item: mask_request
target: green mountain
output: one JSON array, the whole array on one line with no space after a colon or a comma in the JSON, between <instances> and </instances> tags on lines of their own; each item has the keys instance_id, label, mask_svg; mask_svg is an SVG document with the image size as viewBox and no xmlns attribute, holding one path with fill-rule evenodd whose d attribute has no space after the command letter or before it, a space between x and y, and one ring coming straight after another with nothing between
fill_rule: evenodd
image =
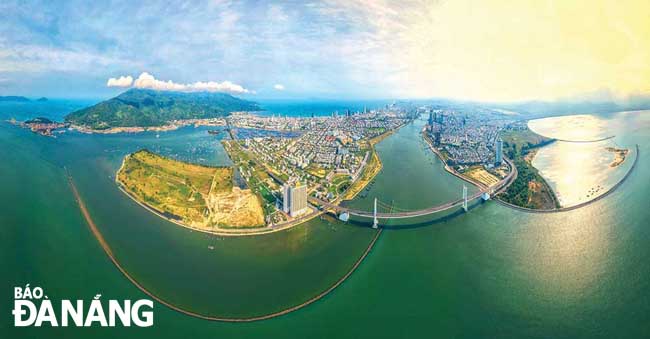
<instances>
[{"instance_id":1,"label":"green mountain","mask_svg":"<svg viewBox=\"0 0 650 339\"><path fill-rule=\"evenodd\" d=\"M73 112L65 117L65 121L76 125L80 125L95 129L105 129L113 127L143 127L162 126L173 120L214 118L226 116L235 111L250 111L261 110L256 103L234 97L228 94L222 93L197 92L189 93L135 89L131 89L113 98L102 102L93 106Z\"/></svg>"}]
</instances>

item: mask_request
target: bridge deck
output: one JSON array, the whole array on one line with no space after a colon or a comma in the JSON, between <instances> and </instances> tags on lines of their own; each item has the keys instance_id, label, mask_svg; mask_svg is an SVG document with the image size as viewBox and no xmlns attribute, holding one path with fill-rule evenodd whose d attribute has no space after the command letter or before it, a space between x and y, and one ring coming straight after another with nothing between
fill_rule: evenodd
<instances>
[{"instance_id":1,"label":"bridge deck","mask_svg":"<svg viewBox=\"0 0 650 339\"><path fill-rule=\"evenodd\" d=\"M462 205L464 199L459 199L457 200L419 210L389 213L377 213L376 216L379 219L395 219L417 217L440 212ZM513 163L508 159L504 157L505 160L511 169L508 175L496 185L493 187L481 190L473 195L468 197L468 201L474 200L480 197L483 193L498 192L508 187L517 177L517 170ZM338 212L346 212L352 215L360 217L371 218L375 217L374 211L367 211L348 208L327 202L314 197L309 197L310 201L325 207L327 209L333 209Z\"/></svg>"}]
</instances>

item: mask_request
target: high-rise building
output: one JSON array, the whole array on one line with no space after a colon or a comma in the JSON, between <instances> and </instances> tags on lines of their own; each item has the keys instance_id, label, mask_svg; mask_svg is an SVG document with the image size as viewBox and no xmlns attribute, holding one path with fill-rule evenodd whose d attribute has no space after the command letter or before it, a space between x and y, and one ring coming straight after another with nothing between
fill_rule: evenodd
<instances>
[{"instance_id":1,"label":"high-rise building","mask_svg":"<svg viewBox=\"0 0 650 339\"><path fill-rule=\"evenodd\" d=\"M429 126L433 126L434 124L434 114L431 110L429 113L429 115L428 122Z\"/></svg>"},{"instance_id":2,"label":"high-rise building","mask_svg":"<svg viewBox=\"0 0 650 339\"><path fill-rule=\"evenodd\" d=\"M290 190L290 209L289 214L293 217L299 214L304 211L307 207L307 185L301 185L296 187L292 187Z\"/></svg>"},{"instance_id":3,"label":"high-rise building","mask_svg":"<svg viewBox=\"0 0 650 339\"><path fill-rule=\"evenodd\" d=\"M503 143L503 142L500 138L498 139L497 140L495 146L495 164L497 165L501 165L502 161Z\"/></svg>"},{"instance_id":4,"label":"high-rise building","mask_svg":"<svg viewBox=\"0 0 650 339\"><path fill-rule=\"evenodd\" d=\"M286 183L283 187L283 211L287 213L293 217L303 212L308 207L307 200L307 185L302 185L292 186Z\"/></svg>"}]
</instances>

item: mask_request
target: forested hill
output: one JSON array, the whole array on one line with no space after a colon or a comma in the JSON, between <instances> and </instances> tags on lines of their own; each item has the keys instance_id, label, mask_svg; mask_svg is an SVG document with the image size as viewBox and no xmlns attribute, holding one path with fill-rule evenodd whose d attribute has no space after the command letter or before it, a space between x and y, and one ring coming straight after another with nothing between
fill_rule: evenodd
<instances>
[{"instance_id":1,"label":"forested hill","mask_svg":"<svg viewBox=\"0 0 650 339\"><path fill-rule=\"evenodd\" d=\"M224 93L194 92L190 93L136 89L131 89L113 98L101 102L93 106L73 112L65 117L66 122L95 129L105 129L113 127L141 127L162 126L173 120L214 118L228 115L232 112L241 111L255 111L260 109L256 103L238 98Z\"/></svg>"}]
</instances>

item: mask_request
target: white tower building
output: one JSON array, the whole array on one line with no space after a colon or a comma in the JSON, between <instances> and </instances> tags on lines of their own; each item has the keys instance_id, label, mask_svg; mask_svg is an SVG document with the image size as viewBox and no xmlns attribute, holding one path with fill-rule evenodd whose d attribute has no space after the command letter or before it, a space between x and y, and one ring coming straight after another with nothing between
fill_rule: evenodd
<instances>
[{"instance_id":1,"label":"white tower building","mask_svg":"<svg viewBox=\"0 0 650 339\"><path fill-rule=\"evenodd\" d=\"M501 165L503 156L502 154L503 150L503 142L500 138L498 139L497 140L495 146L495 164L497 165Z\"/></svg>"}]
</instances>

